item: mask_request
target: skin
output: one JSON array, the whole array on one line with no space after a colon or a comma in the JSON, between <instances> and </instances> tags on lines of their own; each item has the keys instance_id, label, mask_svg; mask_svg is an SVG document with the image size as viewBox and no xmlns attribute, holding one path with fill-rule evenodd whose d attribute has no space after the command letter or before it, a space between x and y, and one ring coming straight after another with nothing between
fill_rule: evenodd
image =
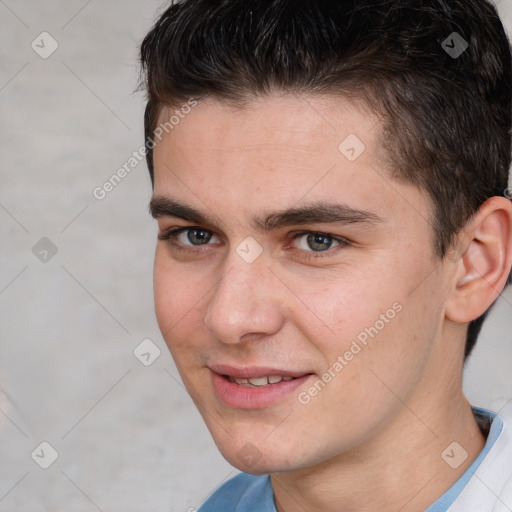
<instances>
[{"instance_id":1,"label":"skin","mask_svg":"<svg viewBox=\"0 0 512 512\"><path fill-rule=\"evenodd\" d=\"M461 388L466 323L486 310L503 287L510 262L511 205L501 197L489 201L461 234L453 254L442 260L433 253L430 201L424 192L391 178L379 139L383 127L377 116L345 98L280 96L254 99L242 109L213 99L202 100L155 148L154 205L163 198L184 203L212 219L200 224L154 208L160 234L179 227L199 227L212 237L206 245L194 245L184 232L174 240L158 240L154 271L155 306L158 323L185 385L224 457L243 472L271 475L278 511L420 511L428 507L459 478L486 443ZM261 366L314 374L309 382L273 406L256 409L233 408L222 402L214 392L209 366L221 363L239 367ZM253 218L319 203L344 204L369 214L374 222L309 222L264 229L253 224ZM377 322L395 303L401 310L306 404L299 403L298 392L306 392L346 352L359 334ZM337 147L350 134L355 134L367 147L355 161L349 161ZM469 456L454 469L448 465L440 454L455 440ZM263 252L249 264L236 251L249 236L256 240ZM310 245L303 231L328 234L347 242L339 243L329 238L324 252ZM238 455L249 444L258 456L249 461ZM164 123L170 112L163 108L160 120Z\"/></svg>"}]
</instances>

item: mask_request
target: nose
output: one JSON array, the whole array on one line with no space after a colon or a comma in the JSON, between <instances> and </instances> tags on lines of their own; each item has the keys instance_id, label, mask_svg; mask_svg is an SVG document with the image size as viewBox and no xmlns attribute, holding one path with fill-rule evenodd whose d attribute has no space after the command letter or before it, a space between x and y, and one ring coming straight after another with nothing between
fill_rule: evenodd
<instances>
[{"instance_id":1,"label":"nose","mask_svg":"<svg viewBox=\"0 0 512 512\"><path fill-rule=\"evenodd\" d=\"M235 344L250 340L256 340L278 332L281 328L285 321L283 292L277 279L261 257L251 263L247 263L234 253L226 267L227 271L215 288L212 296L207 305L203 321L206 328L213 333L216 338L227 344Z\"/></svg>"}]
</instances>

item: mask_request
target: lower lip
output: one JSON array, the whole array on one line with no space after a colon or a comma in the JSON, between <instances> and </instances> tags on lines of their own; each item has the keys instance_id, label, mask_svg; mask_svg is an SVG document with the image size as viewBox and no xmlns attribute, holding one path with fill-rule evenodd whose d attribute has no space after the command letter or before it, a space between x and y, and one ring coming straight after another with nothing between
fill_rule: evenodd
<instances>
[{"instance_id":1,"label":"lower lip","mask_svg":"<svg viewBox=\"0 0 512 512\"><path fill-rule=\"evenodd\" d=\"M239 385L230 381L225 377L211 371L213 386L218 397L227 405L234 408L245 409L258 409L271 406L281 401L293 393L313 375L309 374L289 381L282 381L278 383L255 387L247 387Z\"/></svg>"}]
</instances>

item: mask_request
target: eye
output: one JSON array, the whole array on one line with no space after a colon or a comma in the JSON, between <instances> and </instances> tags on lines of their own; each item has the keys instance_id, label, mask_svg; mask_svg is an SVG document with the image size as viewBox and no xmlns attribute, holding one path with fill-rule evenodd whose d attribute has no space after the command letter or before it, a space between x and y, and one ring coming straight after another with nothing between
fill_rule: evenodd
<instances>
[{"instance_id":1,"label":"eye","mask_svg":"<svg viewBox=\"0 0 512 512\"><path fill-rule=\"evenodd\" d=\"M209 243L212 238L213 234L209 231L203 229L195 228L191 228L184 231L177 235L176 240L183 244L187 244L187 240L192 245L203 245Z\"/></svg>"},{"instance_id":2,"label":"eye","mask_svg":"<svg viewBox=\"0 0 512 512\"><path fill-rule=\"evenodd\" d=\"M210 242L219 243L219 241L215 235L211 231L198 227L184 227L182 228L172 229L159 234L158 237L161 240L167 240L186 246L200 246L209 244Z\"/></svg>"},{"instance_id":3,"label":"eye","mask_svg":"<svg viewBox=\"0 0 512 512\"><path fill-rule=\"evenodd\" d=\"M328 234L320 232L302 232L300 233L296 233L293 238L296 248L302 250L312 253L322 253L339 247L348 245L349 242L341 238Z\"/></svg>"}]
</instances>

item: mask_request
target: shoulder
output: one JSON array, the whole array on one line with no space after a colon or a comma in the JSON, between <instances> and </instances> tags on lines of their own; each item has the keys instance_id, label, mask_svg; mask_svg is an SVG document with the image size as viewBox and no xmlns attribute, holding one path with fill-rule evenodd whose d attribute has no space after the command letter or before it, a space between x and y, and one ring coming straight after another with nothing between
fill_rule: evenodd
<instances>
[{"instance_id":1,"label":"shoulder","mask_svg":"<svg viewBox=\"0 0 512 512\"><path fill-rule=\"evenodd\" d=\"M506 420L496 415L494 417L490 436L494 435L495 439L490 449L472 475L468 483L450 508L448 512L487 512L509 512L512 508L512 417Z\"/></svg>"},{"instance_id":2,"label":"shoulder","mask_svg":"<svg viewBox=\"0 0 512 512\"><path fill-rule=\"evenodd\" d=\"M240 474L229 480L216 490L206 501L200 508L198 512L276 512L270 480L268 476L256 476L243 473Z\"/></svg>"}]
</instances>

